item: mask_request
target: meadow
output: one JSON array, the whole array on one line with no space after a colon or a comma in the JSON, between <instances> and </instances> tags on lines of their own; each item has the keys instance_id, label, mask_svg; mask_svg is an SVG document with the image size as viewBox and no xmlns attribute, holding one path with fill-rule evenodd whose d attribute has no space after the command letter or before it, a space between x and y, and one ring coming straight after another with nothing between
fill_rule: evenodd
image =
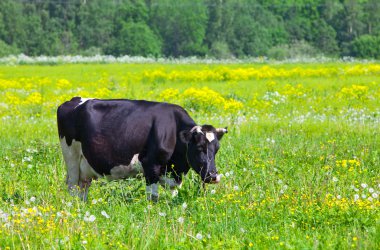
<instances>
[{"instance_id":1,"label":"meadow","mask_svg":"<svg viewBox=\"0 0 380 250\"><path fill-rule=\"evenodd\" d=\"M251 249L380 249L380 243L380 63L340 63L328 62L301 64L187 64L165 63L27 65L0 66L0 249ZM74 96L105 98L124 98L163 101L181 104L199 124L211 124L217 127L228 126L229 132L223 139L216 161L219 172L223 174L221 183L202 189L198 176L192 171L184 179L184 184L175 198L161 188L159 202L155 204L146 201L144 180L140 178L109 182L99 179L91 186L87 203L69 195L65 182L65 168L59 146L56 124L56 110L59 104Z\"/></svg>"}]
</instances>

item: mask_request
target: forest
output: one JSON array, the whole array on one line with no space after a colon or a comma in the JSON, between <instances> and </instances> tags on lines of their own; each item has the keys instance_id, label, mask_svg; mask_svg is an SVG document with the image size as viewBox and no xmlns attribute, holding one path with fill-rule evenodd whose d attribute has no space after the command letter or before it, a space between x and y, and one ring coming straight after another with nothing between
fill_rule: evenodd
<instances>
[{"instance_id":1,"label":"forest","mask_svg":"<svg viewBox=\"0 0 380 250\"><path fill-rule=\"evenodd\" d=\"M29 56L84 55L90 56L99 54L119 56L123 55L172 58L196 56L202 58L215 58L219 59L232 58L265 57L283 59L299 56L315 57L321 55L329 57L350 57L374 59L380 59L380 1L375 0L196 0L68 0L0 0L0 57L21 53Z\"/></svg>"}]
</instances>

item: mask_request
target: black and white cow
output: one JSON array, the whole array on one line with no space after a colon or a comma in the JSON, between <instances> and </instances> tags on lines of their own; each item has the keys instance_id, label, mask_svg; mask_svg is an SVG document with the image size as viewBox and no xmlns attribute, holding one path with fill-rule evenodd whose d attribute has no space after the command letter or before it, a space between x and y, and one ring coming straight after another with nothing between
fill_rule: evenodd
<instances>
[{"instance_id":1,"label":"black and white cow","mask_svg":"<svg viewBox=\"0 0 380 250\"><path fill-rule=\"evenodd\" d=\"M80 198L86 200L91 180L103 176L113 179L127 178L143 172L146 180L146 189L148 200L158 200L158 183L173 190L182 183L182 175L187 173L191 168L197 172L204 183L219 183L220 177L215 166L215 156L219 149L219 141L228 130L224 128L215 128L210 125L198 126L183 108L173 104L135 100L118 99L114 100L86 99L75 97L58 107L57 113L58 129L62 151L67 170L67 184L71 194L78 194Z\"/></svg>"}]
</instances>

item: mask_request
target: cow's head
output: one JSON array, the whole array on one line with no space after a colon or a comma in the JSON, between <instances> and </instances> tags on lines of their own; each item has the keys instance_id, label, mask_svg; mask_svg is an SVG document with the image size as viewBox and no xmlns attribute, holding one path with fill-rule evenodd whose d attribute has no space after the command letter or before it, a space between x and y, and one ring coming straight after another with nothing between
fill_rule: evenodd
<instances>
[{"instance_id":1,"label":"cow's head","mask_svg":"<svg viewBox=\"0 0 380 250\"><path fill-rule=\"evenodd\" d=\"M225 133L227 133L227 128L217 128L217 129L210 125L204 125L202 126L196 126L189 130L185 130L180 132L180 137L181 141L187 145L187 151L186 155L188 164L201 176L203 182L208 183L218 183L220 180L220 174L219 176L215 164L215 156L218 151L220 146L219 142Z\"/></svg>"}]
</instances>

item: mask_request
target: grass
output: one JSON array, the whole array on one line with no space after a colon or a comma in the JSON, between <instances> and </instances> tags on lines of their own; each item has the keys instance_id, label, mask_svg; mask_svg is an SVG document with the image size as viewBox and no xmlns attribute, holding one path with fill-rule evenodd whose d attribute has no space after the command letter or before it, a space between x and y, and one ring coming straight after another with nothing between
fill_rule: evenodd
<instances>
[{"instance_id":1,"label":"grass","mask_svg":"<svg viewBox=\"0 0 380 250\"><path fill-rule=\"evenodd\" d=\"M376 249L380 248L380 150L379 131L380 99L379 64L352 64L330 63L299 65L216 65L128 64L29 66L0 66L0 249L38 249L42 248L91 249L135 248L140 249L249 249L283 248L288 249L348 249L355 248ZM191 172L186 176L184 185L176 198L161 188L159 201L156 205L146 201L144 180L137 179L109 182L98 180L90 187L89 201L84 203L69 195L65 183L65 169L60 151L56 127L55 111L58 104L74 95L104 98L133 98L175 102L184 106L199 124L210 123L216 126L229 126L229 133L223 138L216 162L219 170L224 176L220 185L209 185L203 190L195 173ZM249 76L252 68L264 73L273 69L274 75ZM221 71L226 78L217 80L214 72ZM318 76L309 69L321 71ZM240 69L239 74L233 75L234 69ZM340 73L330 74L331 69ZM175 71L178 77L170 76Z\"/></svg>"}]
</instances>

